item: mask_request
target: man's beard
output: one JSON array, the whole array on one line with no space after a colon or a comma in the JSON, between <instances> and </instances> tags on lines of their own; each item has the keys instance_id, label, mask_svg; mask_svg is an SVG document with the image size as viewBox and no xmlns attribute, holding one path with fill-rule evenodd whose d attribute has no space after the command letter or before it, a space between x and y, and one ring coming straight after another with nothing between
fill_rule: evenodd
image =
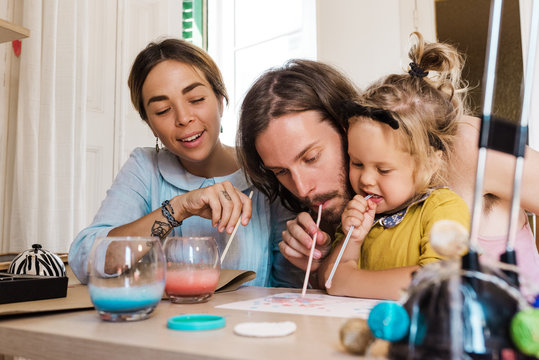
<instances>
[{"instance_id":1,"label":"man's beard","mask_svg":"<svg viewBox=\"0 0 539 360\"><path fill-rule=\"evenodd\" d=\"M318 194L311 198L301 198L302 203L310 209L317 211L318 206L315 204L320 204L332 199L342 200L333 208L324 209L323 216L322 216L324 223L332 226L336 226L340 223L342 214L348 202L353 196L354 192L349 182L346 169L343 169L339 177L339 182L344 190L337 190L323 194Z\"/></svg>"}]
</instances>

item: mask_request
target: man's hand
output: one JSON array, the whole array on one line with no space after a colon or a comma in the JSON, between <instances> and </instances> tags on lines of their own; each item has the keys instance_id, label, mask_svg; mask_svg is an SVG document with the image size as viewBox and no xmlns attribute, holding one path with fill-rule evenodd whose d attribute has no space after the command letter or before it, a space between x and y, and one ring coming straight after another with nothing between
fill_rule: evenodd
<instances>
[{"instance_id":1,"label":"man's hand","mask_svg":"<svg viewBox=\"0 0 539 360\"><path fill-rule=\"evenodd\" d=\"M311 272L316 271L320 265L320 261L329 254L331 247L331 237L326 233L318 229L314 220L308 213L302 212L293 220L287 221L287 230L283 231L282 236L282 240L279 244L279 248L284 257L297 267L305 271L307 267L311 247L313 244L313 237L318 231L316 247L313 256L313 262L311 266Z\"/></svg>"}]
</instances>

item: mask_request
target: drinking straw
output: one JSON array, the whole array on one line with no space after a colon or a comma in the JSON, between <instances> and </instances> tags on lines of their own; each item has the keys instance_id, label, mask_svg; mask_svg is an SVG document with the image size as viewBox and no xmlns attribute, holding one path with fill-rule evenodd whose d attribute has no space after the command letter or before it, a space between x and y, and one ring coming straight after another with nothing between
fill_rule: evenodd
<instances>
[{"instance_id":1,"label":"drinking straw","mask_svg":"<svg viewBox=\"0 0 539 360\"><path fill-rule=\"evenodd\" d=\"M226 246L221 257L221 264L222 264L230 246L233 240L241 221L241 215L240 217L235 225L235 226L231 235L230 236ZM252 189L249 195L249 199L252 199L253 193Z\"/></svg>"},{"instance_id":2,"label":"drinking straw","mask_svg":"<svg viewBox=\"0 0 539 360\"><path fill-rule=\"evenodd\" d=\"M325 284L326 289L330 288L332 284L332 279L335 273L342 256L354 229L354 226L352 225L349 230L346 237L342 247L339 253L335 263L333 267L329 277ZM372 194L370 194L365 197L365 201L372 197Z\"/></svg>"},{"instance_id":3,"label":"drinking straw","mask_svg":"<svg viewBox=\"0 0 539 360\"><path fill-rule=\"evenodd\" d=\"M320 204L319 207L317 221L316 223L317 231L314 236L311 249L306 272L302 291L302 297L304 297L306 292L307 287L309 280L310 271L312 263L313 258L314 250L316 246L316 241L320 223L322 210L322 204Z\"/></svg>"}]
</instances>

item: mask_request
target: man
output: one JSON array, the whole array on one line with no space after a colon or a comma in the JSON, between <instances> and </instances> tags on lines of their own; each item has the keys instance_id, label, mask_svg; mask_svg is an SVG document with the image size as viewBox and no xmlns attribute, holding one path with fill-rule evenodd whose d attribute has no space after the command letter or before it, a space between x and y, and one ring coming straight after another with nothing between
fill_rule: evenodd
<instances>
[{"instance_id":1,"label":"man","mask_svg":"<svg viewBox=\"0 0 539 360\"><path fill-rule=\"evenodd\" d=\"M287 223L287 230L283 234L283 240L279 245L281 251L288 260L299 268L306 269L312 238L318 229L309 212L316 212L320 204L324 207L314 260L321 260L329 253L331 237L340 221L341 213L352 195L348 180L348 164L345 156L347 146L344 128L341 123L343 99L354 99L359 92L348 79L330 66L317 62L305 60L293 60L280 69L268 71L260 77L247 94L243 102L237 138L237 146L242 164L253 183L273 201L278 197L286 207L298 214L297 218ZM315 261L311 269L316 271L320 262Z\"/></svg>"}]
</instances>

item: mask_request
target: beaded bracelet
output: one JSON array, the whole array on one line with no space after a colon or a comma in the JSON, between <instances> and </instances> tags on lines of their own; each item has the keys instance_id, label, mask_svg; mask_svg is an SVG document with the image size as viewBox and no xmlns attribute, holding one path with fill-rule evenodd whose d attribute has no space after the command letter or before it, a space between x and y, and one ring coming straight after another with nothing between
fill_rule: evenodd
<instances>
[{"instance_id":1,"label":"beaded bracelet","mask_svg":"<svg viewBox=\"0 0 539 360\"><path fill-rule=\"evenodd\" d=\"M177 227L181 225L183 221L177 221L170 213L174 214L174 211L168 200L166 200L162 203L161 210L161 211L163 215L167 220L172 227Z\"/></svg>"}]
</instances>

